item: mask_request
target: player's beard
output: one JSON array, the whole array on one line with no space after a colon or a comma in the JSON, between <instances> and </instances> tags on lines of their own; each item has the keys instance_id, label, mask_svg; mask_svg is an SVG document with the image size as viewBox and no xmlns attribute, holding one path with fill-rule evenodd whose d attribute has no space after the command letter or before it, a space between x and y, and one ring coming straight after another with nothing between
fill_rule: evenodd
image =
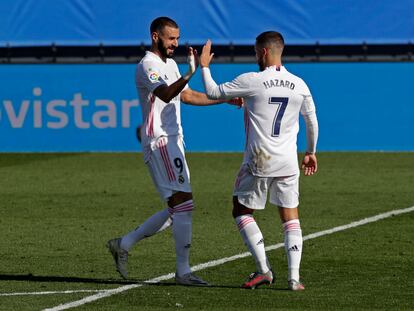
<instances>
[{"instance_id":1,"label":"player's beard","mask_svg":"<svg viewBox=\"0 0 414 311\"><path fill-rule=\"evenodd\" d=\"M172 58L174 53L175 47L171 46L169 47L174 49L173 51L169 53L167 47L165 47L164 43L161 39L159 40L158 41L157 46L158 50L163 57L168 58Z\"/></svg>"}]
</instances>

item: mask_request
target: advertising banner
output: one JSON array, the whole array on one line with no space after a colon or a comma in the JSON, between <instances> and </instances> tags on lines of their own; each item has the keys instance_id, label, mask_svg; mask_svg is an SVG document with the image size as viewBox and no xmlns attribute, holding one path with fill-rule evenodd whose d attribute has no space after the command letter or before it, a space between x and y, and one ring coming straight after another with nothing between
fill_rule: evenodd
<instances>
[{"instance_id":1,"label":"advertising banner","mask_svg":"<svg viewBox=\"0 0 414 311\"><path fill-rule=\"evenodd\" d=\"M141 108L135 89L135 65L98 65L0 65L0 148L0 152L27 152L140 151L141 147L135 136L136 129L142 122ZM412 98L406 95L411 88L413 63L297 63L285 65L288 70L304 79L310 88L316 104L320 130L318 151L382 150L391 151L414 150L414 123L411 119L414 114L414 103ZM242 151L244 147L244 133L243 110L226 104L207 107L199 107L181 104L182 120L187 151ZM257 70L257 64L218 64L212 66L212 73L217 83L228 81L245 72ZM199 70L190 82L190 87L199 91L203 90ZM306 145L305 131L302 123L298 141L299 150L304 150ZM180 69L183 73L187 69L180 65Z\"/></svg>"}]
</instances>

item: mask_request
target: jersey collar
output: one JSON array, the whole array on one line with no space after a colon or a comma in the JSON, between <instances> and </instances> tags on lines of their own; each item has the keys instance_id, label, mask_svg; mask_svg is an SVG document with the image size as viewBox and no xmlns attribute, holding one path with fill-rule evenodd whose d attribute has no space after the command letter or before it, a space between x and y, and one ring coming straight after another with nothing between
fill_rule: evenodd
<instances>
[{"instance_id":1,"label":"jersey collar","mask_svg":"<svg viewBox=\"0 0 414 311\"><path fill-rule=\"evenodd\" d=\"M154 59L155 60L162 62L163 63L167 63L165 62L156 54L150 51L146 51L146 55ZM168 62L168 59L167 60Z\"/></svg>"},{"instance_id":2,"label":"jersey collar","mask_svg":"<svg viewBox=\"0 0 414 311\"><path fill-rule=\"evenodd\" d=\"M266 70L271 69L269 70L274 70L282 72L286 71L285 67L282 65L283 66L278 66L274 65L272 66L266 67Z\"/></svg>"}]
</instances>

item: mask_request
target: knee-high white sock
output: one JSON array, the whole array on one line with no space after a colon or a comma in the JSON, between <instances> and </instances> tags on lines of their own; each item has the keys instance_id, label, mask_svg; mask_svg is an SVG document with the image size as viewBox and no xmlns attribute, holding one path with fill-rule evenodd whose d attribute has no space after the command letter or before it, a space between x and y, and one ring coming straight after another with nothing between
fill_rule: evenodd
<instances>
[{"instance_id":1,"label":"knee-high white sock","mask_svg":"<svg viewBox=\"0 0 414 311\"><path fill-rule=\"evenodd\" d=\"M287 255L288 265L288 280L295 279L293 280L299 281L300 277L299 273L302 251L303 242L302 235L302 231L300 225L299 219L295 219L287 222L283 223L285 239L284 238L285 246L285 250Z\"/></svg>"},{"instance_id":2,"label":"knee-high white sock","mask_svg":"<svg viewBox=\"0 0 414 311\"><path fill-rule=\"evenodd\" d=\"M257 271L261 273L267 273L269 270L268 262L265 251L264 242L263 236L259 228L251 214L236 217L235 220L239 230L244 242L254 258L255 259Z\"/></svg>"},{"instance_id":3,"label":"knee-high white sock","mask_svg":"<svg viewBox=\"0 0 414 311\"><path fill-rule=\"evenodd\" d=\"M129 251L136 243L144 238L149 237L157 233L162 231L170 226L172 221L170 217L169 209L165 208L166 209L160 211L153 215L149 218L141 225L134 230L125 235L122 239L120 245L123 250Z\"/></svg>"},{"instance_id":4,"label":"knee-high white sock","mask_svg":"<svg viewBox=\"0 0 414 311\"><path fill-rule=\"evenodd\" d=\"M189 257L192 235L192 219L193 201L189 200L184 202L169 209L173 219L173 234L175 242L176 252L176 273L180 276L191 272L190 268Z\"/></svg>"}]
</instances>

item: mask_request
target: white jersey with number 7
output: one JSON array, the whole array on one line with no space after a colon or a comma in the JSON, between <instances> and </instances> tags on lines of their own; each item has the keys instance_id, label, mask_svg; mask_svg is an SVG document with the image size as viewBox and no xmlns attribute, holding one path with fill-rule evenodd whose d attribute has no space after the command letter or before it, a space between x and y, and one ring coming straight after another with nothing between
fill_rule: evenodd
<instances>
[{"instance_id":1,"label":"white jersey with number 7","mask_svg":"<svg viewBox=\"0 0 414 311\"><path fill-rule=\"evenodd\" d=\"M252 72L240 75L232 81L222 84L215 88L208 94L210 98L216 98L227 99L241 96L245 101L245 119L246 143L243 163L247 163L254 175L264 177L289 176L299 173L297 154L297 136L299 129L299 112L304 116L315 113L315 106L309 89L302 79L290 73L283 67L271 66L260 72Z\"/></svg>"}]
</instances>

